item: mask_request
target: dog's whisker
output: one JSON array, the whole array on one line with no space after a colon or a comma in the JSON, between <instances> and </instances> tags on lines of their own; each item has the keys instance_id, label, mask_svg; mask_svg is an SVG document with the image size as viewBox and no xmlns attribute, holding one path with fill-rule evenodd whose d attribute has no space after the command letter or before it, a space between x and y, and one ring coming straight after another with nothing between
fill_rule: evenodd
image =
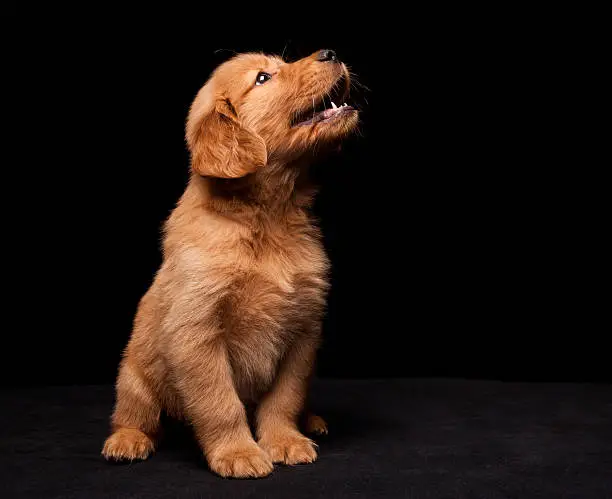
<instances>
[{"instance_id":1,"label":"dog's whisker","mask_svg":"<svg viewBox=\"0 0 612 499\"><path fill-rule=\"evenodd\" d=\"M354 84L360 88L366 91L370 92L372 91L370 88L358 81L355 81Z\"/></svg>"},{"instance_id":2,"label":"dog's whisker","mask_svg":"<svg viewBox=\"0 0 612 499\"><path fill-rule=\"evenodd\" d=\"M362 83L357 75L351 72L350 71L351 81L351 82L363 89L367 91L371 92L371 89Z\"/></svg>"},{"instance_id":3,"label":"dog's whisker","mask_svg":"<svg viewBox=\"0 0 612 499\"><path fill-rule=\"evenodd\" d=\"M369 88L364 85L358 80L356 79L352 79L351 81L351 85L356 88L362 89L367 91L371 91Z\"/></svg>"},{"instance_id":4,"label":"dog's whisker","mask_svg":"<svg viewBox=\"0 0 612 499\"><path fill-rule=\"evenodd\" d=\"M237 53L234 49L230 49L220 48L222 49L217 49L212 53L217 54L220 52L225 51L226 51L230 52L234 54L238 54Z\"/></svg>"},{"instance_id":5,"label":"dog's whisker","mask_svg":"<svg viewBox=\"0 0 612 499\"><path fill-rule=\"evenodd\" d=\"M291 41L290 39L288 42L287 41L281 55L281 59L285 60L284 59L284 54L288 46Z\"/></svg>"}]
</instances>

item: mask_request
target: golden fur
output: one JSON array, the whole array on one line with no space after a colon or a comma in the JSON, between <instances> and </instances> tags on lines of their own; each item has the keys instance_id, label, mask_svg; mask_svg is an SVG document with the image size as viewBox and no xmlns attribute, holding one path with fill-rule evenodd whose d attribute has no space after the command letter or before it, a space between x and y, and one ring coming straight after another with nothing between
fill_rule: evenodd
<instances>
[{"instance_id":1,"label":"golden fur","mask_svg":"<svg viewBox=\"0 0 612 499\"><path fill-rule=\"evenodd\" d=\"M315 192L308 181L307 167L315 153L335 146L357 126L358 112L348 107L331 120L291 126L296 113L309 110L331 92L348 83L347 67L335 60L320 60L317 53L293 63L261 54L240 54L217 68L195 98L186 123L186 139L191 155L191 176L185 191L164 227L163 262L151 286L139 303L132 334L121 361L116 387L117 400L112 419L112 433L104 444L103 455L108 459L144 459L155 449L162 410L191 424L211 469L222 476L257 477L271 473L274 461L292 464L315 461L315 444L298 430L298 416L306 414L307 431L327 432L323 419L304 412L308 381L312 373L326 297L328 263L318 231L307 211ZM255 403L256 442L248 425L246 404ZM255 85L256 79L262 70L272 76L266 83Z\"/></svg>"}]
</instances>

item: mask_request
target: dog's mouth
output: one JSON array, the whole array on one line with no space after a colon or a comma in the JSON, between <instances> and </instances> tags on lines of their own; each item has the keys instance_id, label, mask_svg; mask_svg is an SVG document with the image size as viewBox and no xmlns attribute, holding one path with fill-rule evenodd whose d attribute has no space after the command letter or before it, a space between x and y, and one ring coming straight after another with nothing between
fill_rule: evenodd
<instances>
[{"instance_id":1,"label":"dog's mouth","mask_svg":"<svg viewBox=\"0 0 612 499\"><path fill-rule=\"evenodd\" d=\"M342 76L334 86L333 90L317 100L313 99L312 106L308 106L294 115L291 120L291 127L296 127L310 125L317 123L323 123L330 122L355 111L355 108L345 103L345 101L348 97L350 85L349 81L346 77ZM342 102L342 104L336 104L336 102Z\"/></svg>"},{"instance_id":2,"label":"dog's mouth","mask_svg":"<svg viewBox=\"0 0 612 499\"><path fill-rule=\"evenodd\" d=\"M330 100L329 107L328 109L323 99L321 105L325 107L323 110L317 111L315 107L301 112L295 116L292 122L292 127L302 126L325 122L329 122L349 113L355 110L355 108L345 103L339 106Z\"/></svg>"}]
</instances>

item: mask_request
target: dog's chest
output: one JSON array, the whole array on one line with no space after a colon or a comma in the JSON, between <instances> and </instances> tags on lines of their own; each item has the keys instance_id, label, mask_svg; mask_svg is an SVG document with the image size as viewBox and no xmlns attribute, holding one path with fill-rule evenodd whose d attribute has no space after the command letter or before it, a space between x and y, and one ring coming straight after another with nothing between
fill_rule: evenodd
<instances>
[{"instance_id":1,"label":"dog's chest","mask_svg":"<svg viewBox=\"0 0 612 499\"><path fill-rule=\"evenodd\" d=\"M238 274L232 286L223 314L230 356L238 390L243 398L252 399L271 385L277 371L280 360L293 341L299 341L302 336L318 332L318 323L323 310L327 285L325 277L328 262L318 242L310 242L302 247L293 247L288 251L270 251L260 257L256 263Z\"/></svg>"}]
</instances>

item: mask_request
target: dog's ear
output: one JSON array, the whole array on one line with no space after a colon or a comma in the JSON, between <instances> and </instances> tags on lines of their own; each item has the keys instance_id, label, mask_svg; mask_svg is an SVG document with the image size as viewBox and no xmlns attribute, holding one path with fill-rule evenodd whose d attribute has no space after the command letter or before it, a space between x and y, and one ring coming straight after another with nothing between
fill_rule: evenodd
<instances>
[{"instance_id":1,"label":"dog's ear","mask_svg":"<svg viewBox=\"0 0 612 499\"><path fill-rule=\"evenodd\" d=\"M265 143L261 137L252 131L242 126L234 108L229 99L218 98L203 107L198 105L198 98L194 103L187 125L187 140L191 155L191 164L194 171L203 176L210 176L224 178L240 178L267 164L267 152Z\"/></svg>"}]
</instances>

